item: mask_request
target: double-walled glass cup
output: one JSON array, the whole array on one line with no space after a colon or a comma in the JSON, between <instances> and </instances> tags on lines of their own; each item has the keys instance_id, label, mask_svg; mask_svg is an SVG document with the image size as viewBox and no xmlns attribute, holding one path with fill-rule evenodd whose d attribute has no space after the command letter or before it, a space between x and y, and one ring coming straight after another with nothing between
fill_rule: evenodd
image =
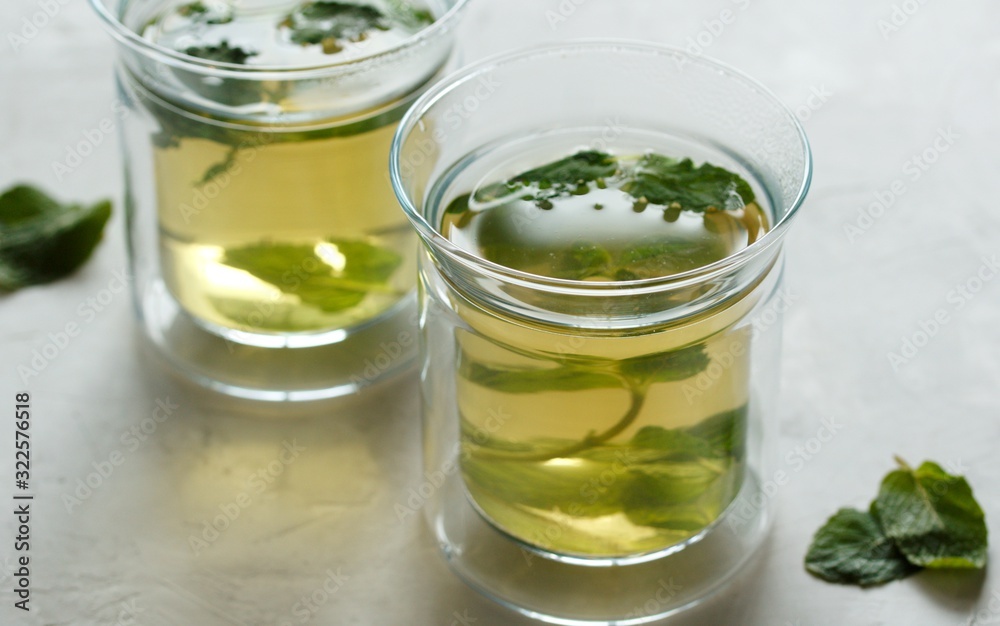
<instances>
[{"instance_id":1,"label":"double-walled glass cup","mask_svg":"<svg viewBox=\"0 0 1000 626\"><path fill-rule=\"evenodd\" d=\"M556 623L640 623L671 614L704 599L744 564L763 540L768 524L768 496L762 486L772 479L782 314L788 303L781 290L782 240L806 193L811 173L809 145L794 115L759 84L727 66L673 49L635 43L596 41L541 48L507 55L463 70L423 94L402 122L393 145L391 168L397 197L424 244L419 251L424 457L428 488L424 512L449 564L472 587L515 610ZM453 199L495 181L495 171L518 172L581 150L628 155L648 150L725 165L750 180L769 224L768 231L732 256L670 276L594 282L543 277L489 262L443 236L440 228ZM544 241L545 210L515 227Z\"/></svg>"},{"instance_id":2,"label":"double-walled glass cup","mask_svg":"<svg viewBox=\"0 0 1000 626\"><path fill-rule=\"evenodd\" d=\"M466 0L430 0L406 16L423 24L404 36L395 34L371 7L351 8L340 4L262 0L232 3L155 0L91 0L120 47L116 75L123 127L128 241L136 307L144 333L175 368L205 385L234 395L269 400L301 400L345 395L408 367L415 355L415 237L398 209L388 176L387 159L395 127L410 104L450 64L455 30ZM172 46L142 35L152 30L169 35L178 25L190 24L190 34L172 35ZM283 45L285 57L254 63L259 48ZM213 28L229 37L210 45L191 43ZM352 31L354 19L372 21L372 31ZM346 25L328 21L335 11L350 11ZM401 0L386 0L385 6L411 6Z\"/></svg>"}]
</instances>

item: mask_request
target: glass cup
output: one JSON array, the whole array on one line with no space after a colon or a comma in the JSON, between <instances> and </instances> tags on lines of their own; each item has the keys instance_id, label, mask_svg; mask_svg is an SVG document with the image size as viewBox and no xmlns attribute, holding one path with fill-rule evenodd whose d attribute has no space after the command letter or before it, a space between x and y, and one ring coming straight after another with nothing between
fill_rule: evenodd
<instances>
[{"instance_id":1,"label":"glass cup","mask_svg":"<svg viewBox=\"0 0 1000 626\"><path fill-rule=\"evenodd\" d=\"M782 313L789 303L781 289L782 240L807 191L812 167L807 141L794 115L763 87L730 67L674 49L637 43L589 41L515 52L462 70L424 93L401 123L394 140L390 166L397 197L421 239L419 307L426 485L422 508L451 568L473 588L515 610L554 623L640 623L667 616L706 598L743 565L766 536L773 472ZM547 278L486 261L442 236L440 225L454 199L497 180L497 172L515 173L581 150L640 155L647 150L725 165L751 182L771 228L747 247L719 261L665 277L594 282ZM544 239L544 216L513 225Z\"/></svg>"},{"instance_id":2,"label":"glass cup","mask_svg":"<svg viewBox=\"0 0 1000 626\"><path fill-rule=\"evenodd\" d=\"M386 166L393 132L408 106L450 63L455 31L466 0L428 0L425 25L387 44L362 32L314 43L308 30L291 31L293 20L312 20L308 3L253 0L233 4L160 0L90 0L119 46L116 80L123 126L128 242L136 308L144 334L173 367L202 384L233 395L266 400L306 400L344 395L408 368L415 356L415 238L395 203ZM167 31L185 20L197 21L193 29L227 28L231 36L217 45L191 46L191 35L176 36L170 47L138 34L151 28ZM239 45L265 45L288 36L305 51L322 46L323 54L302 57L296 44L286 54L255 65L245 61L256 53ZM278 23L268 12L287 12L290 17ZM241 15L254 24L240 32ZM157 20L167 10L171 18Z\"/></svg>"}]
</instances>

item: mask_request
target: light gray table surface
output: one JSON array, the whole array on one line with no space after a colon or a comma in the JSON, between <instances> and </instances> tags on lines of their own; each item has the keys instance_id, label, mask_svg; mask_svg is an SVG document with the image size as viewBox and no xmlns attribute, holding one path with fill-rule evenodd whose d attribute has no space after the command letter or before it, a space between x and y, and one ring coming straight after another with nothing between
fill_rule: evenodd
<instances>
[{"instance_id":1,"label":"light gray table surface","mask_svg":"<svg viewBox=\"0 0 1000 626\"><path fill-rule=\"evenodd\" d=\"M1000 542L1000 279L987 281L968 299L954 292L1000 252L1000 160L1000 5L988 0L843 0L838 2L610 0L473 0L460 33L466 61L531 43L602 35L702 47L703 53L736 65L763 82L801 115L816 157L813 189L787 242L787 287L796 299L787 316L782 408L769 426L780 432L781 468L791 477L777 492L773 532L760 554L723 593L669 624L810 625L947 625L1000 623L1000 580L992 567L984 573L928 573L868 591L822 583L804 573L801 560L814 530L840 505L866 506L896 453L914 462L932 458L967 475ZM30 389L33 407L32 611L26 614L12 608L13 515L0 511L0 624L46 625L134 624L265 625L291 618L293 606L334 572L342 582L309 623L337 625L516 625L532 623L477 596L449 573L417 515L400 522L393 510L421 480L415 376L335 406L282 407L227 400L174 381L140 354L128 294L106 292L125 263L120 166L116 137L106 136L78 168L58 180L52 167L85 132L111 116L113 45L84 1L69 0L31 37L15 46L11 37L42 10L41 0L6 0L0 20L0 187L31 180L66 199L116 198L117 211L95 259L70 279L0 297L0 403L12 408L15 390ZM293 439L307 448L201 555L193 556L188 538ZM25 385L16 371L71 321L83 330ZM893 365L888 357L941 310L949 319L907 363ZM85 476L117 452L125 461L77 506L64 502ZM853 235L844 229L897 180L906 188L882 214ZM0 420L0 477L13 475L13 423ZM158 403L179 406L142 441L122 436L149 423ZM832 439L816 445L823 419L841 425ZM79 308L104 295L106 304L90 319ZM725 9L733 18L715 36L709 28ZM915 158L935 161L916 170Z\"/></svg>"}]
</instances>

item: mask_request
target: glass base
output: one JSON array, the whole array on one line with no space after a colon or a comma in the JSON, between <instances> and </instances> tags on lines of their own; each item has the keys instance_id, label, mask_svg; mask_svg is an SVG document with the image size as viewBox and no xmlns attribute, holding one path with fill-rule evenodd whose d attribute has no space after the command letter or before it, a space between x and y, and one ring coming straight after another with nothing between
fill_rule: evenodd
<instances>
[{"instance_id":1,"label":"glass base","mask_svg":"<svg viewBox=\"0 0 1000 626\"><path fill-rule=\"evenodd\" d=\"M769 520L766 500L754 475L748 477L738 497L716 524L676 549L665 551L660 558L624 565L571 563L543 553L511 539L482 518L465 495L460 476L454 474L442 488L446 491L440 505L448 508L446 516L431 514L433 529L451 569L470 586L487 597L517 612L547 623L569 625L596 624L633 625L663 619L699 604L724 586L750 558L766 537Z\"/></svg>"},{"instance_id":2,"label":"glass base","mask_svg":"<svg viewBox=\"0 0 1000 626\"><path fill-rule=\"evenodd\" d=\"M411 294L385 313L367 322L352 327L321 333L302 335L259 334L206 325L185 312L160 280L152 284L137 304L143 331L159 353L175 370L201 385L232 396L263 401L304 401L334 398L358 392L363 388L405 372L413 364L417 351L415 295Z\"/></svg>"}]
</instances>

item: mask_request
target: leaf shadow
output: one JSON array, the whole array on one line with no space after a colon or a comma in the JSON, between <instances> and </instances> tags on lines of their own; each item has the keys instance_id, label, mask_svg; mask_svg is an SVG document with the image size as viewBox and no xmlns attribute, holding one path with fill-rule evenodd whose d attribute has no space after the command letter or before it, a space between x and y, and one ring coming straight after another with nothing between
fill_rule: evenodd
<instances>
[{"instance_id":1,"label":"leaf shadow","mask_svg":"<svg viewBox=\"0 0 1000 626\"><path fill-rule=\"evenodd\" d=\"M930 598L942 607L959 614L965 615L972 611L979 601L987 575L986 569L978 570L948 569L934 570L927 569L917 573L913 578L914 583L920 587L925 596Z\"/></svg>"}]
</instances>

